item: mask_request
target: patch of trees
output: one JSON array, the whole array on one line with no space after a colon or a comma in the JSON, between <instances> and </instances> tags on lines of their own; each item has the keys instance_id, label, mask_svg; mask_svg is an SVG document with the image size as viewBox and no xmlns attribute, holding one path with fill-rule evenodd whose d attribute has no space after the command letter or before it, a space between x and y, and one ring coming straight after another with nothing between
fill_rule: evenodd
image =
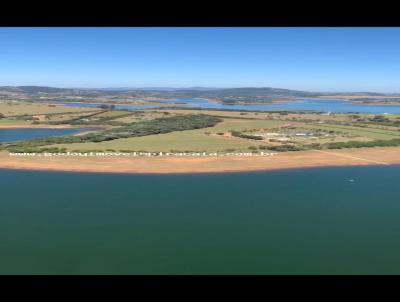
<instances>
[{"instance_id":1,"label":"patch of trees","mask_svg":"<svg viewBox=\"0 0 400 302\"><path fill-rule=\"evenodd\" d=\"M114 110L115 109L115 105L113 104L102 104L98 106L98 108L110 110Z\"/></svg>"},{"instance_id":2,"label":"patch of trees","mask_svg":"<svg viewBox=\"0 0 400 302\"><path fill-rule=\"evenodd\" d=\"M311 143L313 144L308 144L303 146L307 149L316 149L318 150L322 148L321 145L322 144L316 143Z\"/></svg>"},{"instance_id":3,"label":"patch of trees","mask_svg":"<svg viewBox=\"0 0 400 302\"><path fill-rule=\"evenodd\" d=\"M40 120L36 117L34 117L30 115L19 115L21 116L16 116L15 119L18 120L31 121L35 121Z\"/></svg>"},{"instance_id":4,"label":"patch of trees","mask_svg":"<svg viewBox=\"0 0 400 302\"><path fill-rule=\"evenodd\" d=\"M336 142L328 143L323 145L323 147L330 149L354 148L371 147L383 147L396 146L400 146L400 139L396 138L397 139L385 140L361 141Z\"/></svg>"},{"instance_id":5,"label":"patch of trees","mask_svg":"<svg viewBox=\"0 0 400 302\"><path fill-rule=\"evenodd\" d=\"M291 151L300 151L305 149L299 146L297 146L286 144L282 144L284 145L274 146L268 146L268 149L274 151L282 152Z\"/></svg>"},{"instance_id":6,"label":"patch of trees","mask_svg":"<svg viewBox=\"0 0 400 302\"><path fill-rule=\"evenodd\" d=\"M263 137L259 136L251 135L242 133L238 131L231 131L232 136L233 136L246 139L259 140L263 140Z\"/></svg>"}]
</instances>

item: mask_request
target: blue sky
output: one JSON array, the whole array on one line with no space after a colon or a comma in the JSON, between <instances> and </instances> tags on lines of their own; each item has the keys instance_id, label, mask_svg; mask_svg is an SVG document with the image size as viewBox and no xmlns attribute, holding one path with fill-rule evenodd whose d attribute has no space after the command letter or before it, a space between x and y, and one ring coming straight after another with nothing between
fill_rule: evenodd
<instances>
[{"instance_id":1,"label":"blue sky","mask_svg":"<svg viewBox=\"0 0 400 302\"><path fill-rule=\"evenodd\" d=\"M198 86L215 87L271 87L323 91L367 91L400 92L400 28L0 28L0 85L42 85L60 87L188 87Z\"/></svg>"}]
</instances>

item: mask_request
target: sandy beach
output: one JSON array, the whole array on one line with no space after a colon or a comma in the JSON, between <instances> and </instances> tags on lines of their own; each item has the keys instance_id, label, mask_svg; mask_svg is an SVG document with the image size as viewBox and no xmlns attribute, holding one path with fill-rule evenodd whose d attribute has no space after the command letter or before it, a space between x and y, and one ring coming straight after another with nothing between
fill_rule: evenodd
<instances>
[{"instance_id":1,"label":"sandy beach","mask_svg":"<svg viewBox=\"0 0 400 302\"><path fill-rule=\"evenodd\" d=\"M16 169L62 171L110 173L151 173L162 174L185 173L209 173L251 171L261 171L302 168L321 167L348 166L377 165L387 165L400 164L400 147L388 147L386 148L369 148L320 151L316 150L308 151L279 153L275 156L253 157L196 157L192 158L172 157L59 157L29 157L11 156L6 152L0 152L0 168L9 169Z\"/></svg>"}]
</instances>

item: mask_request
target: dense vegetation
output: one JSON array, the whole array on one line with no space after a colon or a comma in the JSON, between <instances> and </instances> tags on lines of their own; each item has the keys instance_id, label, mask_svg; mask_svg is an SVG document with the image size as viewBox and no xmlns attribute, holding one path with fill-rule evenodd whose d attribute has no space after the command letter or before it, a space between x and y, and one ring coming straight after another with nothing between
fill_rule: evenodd
<instances>
[{"instance_id":1,"label":"dense vegetation","mask_svg":"<svg viewBox=\"0 0 400 302\"><path fill-rule=\"evenodd\" d=\"M107 109L111 110L115 109L115 105L113 104L102 104L98 106L99 108L103 109Z\"/></svg>"},{"instance_id":2,"label":"dense vegetation","mask_svg":"<svg viewBox=\"0 0 400 302\"><path fill-rule=\"evenodd\" d=\"M324 147L330 149L354 148L371 147L383 147L396 146L400 146L400 139L396 138L397 139L385 140L361 141L336 142L335 142L322 145Z\"/></svg>"},{"instance_id":3,"label":"dense vegetation","mask_svg":"<svg viewBox=\"0 0 400 302\"><path fill-rule=\"evenodd\" d=\"M263 146L259 146L259 150L268 150L280 152L293 151L299 151L317 149L315 150L328 149L339 149L354 148L377 147L393 147L400 146L400 139L395 138L397 139L385 140L361 141L334 142L322 144L314 143L306 145L298 146L288 144L284 144L277 146L269 146L267 145Z\"/></svg>"},{"instance_id":4,"label":"dense vegetation","mask_svg":"<svg viewBox=\"0 0 400 302\"><path fill-rule=\"evenodd\" d=\"M238 137L246 139L259 140L263 140L263 137L259 136L251 135L242 133L238 131L231 131L232 136Z\"/></svg>"},{"instance_id":5,"label":"dense vegetation","mask_svg":"<svg viewBox=\"0 0 400 302\"><path fill-rule=\"evenodd\" d=\"M284 145L274 146L267 146L268 150L280 152L293 151L300 151L305 149L299 146L297 146L286 144L282 144Z\"/></svg>"}]
</instances>

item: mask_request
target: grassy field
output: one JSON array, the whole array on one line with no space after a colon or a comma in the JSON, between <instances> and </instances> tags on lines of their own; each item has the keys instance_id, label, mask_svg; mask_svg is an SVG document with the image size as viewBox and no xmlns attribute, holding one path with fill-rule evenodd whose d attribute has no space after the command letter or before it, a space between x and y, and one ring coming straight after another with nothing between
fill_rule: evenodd
<instances>
[{"instance_id":1,"label":"grassy field","mask_svg":"<svg viewBox=\"0 0 400 302\"><path fill-rule=\"evenodd\" d=\"M99 109L93 108L94 109L89 108L67 107L61 105L57 106L52 105L48 104L23 102L14 103L10 102L0 102L0 113L6 116L29 115L39 115L55 113L79 112L92 110L95 111Z\"/></svg>"},{"instance_id":2,"label":"grassy field","mask_svg":"<svg viewBox=\"0 0 400 302\"><path fill-rule=\"evenodd\" d=\"M110 149L118 151L123 150L168 151L174 150L185 151L224 151L227 149L244 150L248 150L248 147L253 146L260 145L260 142L229 137L225 137L217 134L226 132L231 130L242 131L258 128L274 128L285 123L281 121L267 120L256 120L252 121L244 120L226 119L214 127L195 130L190 130L186 131L140 137L121 139L97 143L91 143L65 144L54 145L51 147L66 148L69 150L80 150L84 151L91 150L105 150Z\"/></svg>"},{"instance_id":3,"label":"grassy field","mask_svg":"<svg viewBox=\"0 0 400 302\"><path fill-rule=\"evenodd\" d=\"M32 123L29 121L18 120L4 119L0 119L0 126L16 126L29 125Z\"/></svg>"}]
</instances>

